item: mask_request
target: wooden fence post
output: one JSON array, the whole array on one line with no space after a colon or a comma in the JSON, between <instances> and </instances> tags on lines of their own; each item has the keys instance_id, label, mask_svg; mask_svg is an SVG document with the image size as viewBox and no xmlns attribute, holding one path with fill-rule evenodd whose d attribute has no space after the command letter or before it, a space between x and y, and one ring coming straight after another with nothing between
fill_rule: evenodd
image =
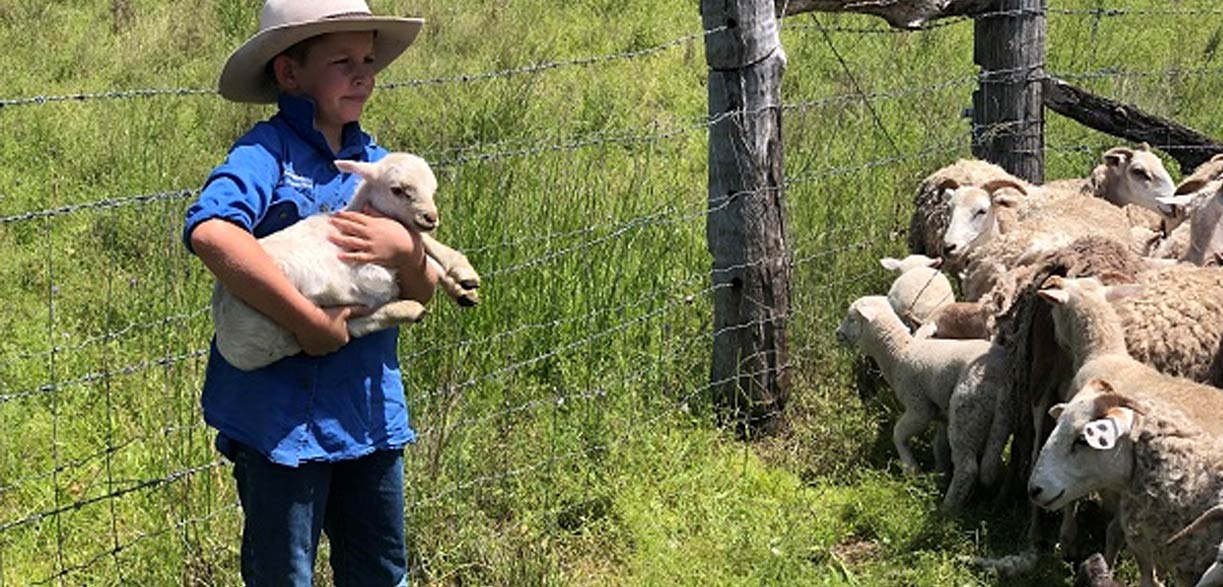
<instances>
[{"instance_id":1,"label":"wooden fence post","mask_svg":"<svg viewBox=\"0 0 1223 587\"><path fill-rule=\"evenodd\" d=\"M790 308L790 260L784 217L780 87L786 60L781 44L772 0L701 0L701 12L705 30L713 31L706 36L706 56L709 69L709 207L706 238L713 258L714 335L711 371L712 396L722 415L735 423L741 434L774 432L782 419L782 411L789 396L787 321Z\"/></svg>"},{"instance_id":2,"label":"wooden fence post","mask_svg":"<svg viewBox=\"0 0 1223 587\"><path fill-rule=\"evenodd\" d=\"M978 18L975 23L975 43L974 60L981 68L980 85L973 98L973 152L975 156L998 164L1008 171L1033 183L1043 183L1044 159L1042 80L1044 73L1046 27L1046 0L997 0L993 12Z\"/></svg>"}]
</instances>

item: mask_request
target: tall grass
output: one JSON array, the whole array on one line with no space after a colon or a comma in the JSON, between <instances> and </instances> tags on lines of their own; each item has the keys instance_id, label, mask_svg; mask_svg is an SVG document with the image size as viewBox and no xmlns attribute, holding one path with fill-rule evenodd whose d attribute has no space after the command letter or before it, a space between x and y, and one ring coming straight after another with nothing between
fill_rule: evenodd
<instances>
[{"instance_id":1,"label":"tall grass","mask_svg":"<svg viewBox=\"0 0 1223 587\"><path fill-rule=\"evenodd\" d=\"M960 117L974 87L970 23L906 34L846 32L882 25L866 17L794 17L782 33L789 60L784 87L788 223L796 261L791 333L795 387L786 435L746 445L715 427L706 395L710 313L704 236L706 75L696 2L622 0L444 2L372 2L376 11L427 16L422 40L384 74L362 124L384 145L425 155L439 171L444 239L464 249L487 277L482 307L462 311L439 301L425 323L401 332L401 353L418 444L407 451L410 549L415 583L432 585L1001 585L964 562L973 555L1011 551L1021 535L1022 515L978 509L955 521L934 514L939 491L933 478L904 479L890 462L886 426L894 407L873 376L830 336L849 300L885 287L875 258L902 253L911 192L922 175L969 152L968 123ZM195 189L239 134L272 111L192 93L0 107L0 300L0 584L236 585L239 514L227 465L211 448L212 434L200 421L198 398L210 325L205 309L211 278L180 244L181 216ZM0 5L0 99L150 88L210 89L227 54L253 32L259 3L233 0L10 1ZM1075 14L1051 16L1049 68L1098 90L1219 135L1213 109L1219 76L1210 70L1221 29L1204 17ZM1082 176L1114 140L1051 117L1048 177ZM1053 563L1032 584L1065 584L1065 569ZM1105 7L1160 9L1157 0L1116 0ZM537 71L460 78L543 63ZM1096 9L1097 1L1062 1L1062 9ZM565 66L580 57L622 54L626 57ZM1178 8L1213 9L1207 0L1185 1ZM1100 75L1110 70L1152 72L1141 76ZM117 205L75 207L114 198Z\"/></svg>"}]
</instances>

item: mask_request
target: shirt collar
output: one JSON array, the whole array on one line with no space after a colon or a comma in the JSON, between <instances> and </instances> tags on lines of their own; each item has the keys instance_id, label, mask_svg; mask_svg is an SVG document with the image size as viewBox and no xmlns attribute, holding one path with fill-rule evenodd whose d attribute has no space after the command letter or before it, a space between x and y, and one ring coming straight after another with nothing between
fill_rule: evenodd
<instances>
[{"instance_id":1,"label":"shirt collar","mask_svg":"<svg viewBox=\"0 0 1223 587\"><path fill-rule=\"evenodd\" d=\"M321 151L330 158L356 158L363 152L369 141L358 122L347 123L342 129L340 153L333 153L325 137L315 126L316 104L309 96L294 95L282 92L278 97L280 113L292 130L308 143Z\"/></svg>"}]
</instances>

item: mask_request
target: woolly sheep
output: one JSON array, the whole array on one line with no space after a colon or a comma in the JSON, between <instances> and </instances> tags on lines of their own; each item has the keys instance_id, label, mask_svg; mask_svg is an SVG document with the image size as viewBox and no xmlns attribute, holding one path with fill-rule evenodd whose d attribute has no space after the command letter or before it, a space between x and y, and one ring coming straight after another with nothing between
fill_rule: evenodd
<instances>
[{"instance_id":1,"label":"woolly sheep","mask_svg":"<svg viewBox=\"0 0 1223 587\"><path fill-rule=\"evenodd\" d=\"M1143 145L1136 150L1123 147L1112 149L1102 156L1102 163L1095 168L1089 178L1053 181L1043 186L1035 186L988 162L971 159L960 160L934 172L923 180L914 199L915 208L910 220L909 239L910 252L935 256L944 256L943 239L950 221L950 211L946 207L949 194L944 190L948 181L960 186L984 186L993 181L1002 180L1021 187L1011 196L1022 195L1014 201L1017 215L1067 197L1086 195L1100 198L1121 207L1136 205L1155 211L1161 210L1158 198L1173 194L1173 183L1163 163ZM1159 217L1146 216L1141 222L1131 219L1130 226L1147 226L1153 223L1158 227Z\"/></svg>"},{"instance_id":2,"label":"woolly sheep","mask_svg":"<svg viewBox=\"0 0 1223 587\"><path fill-rule=\"evenodd\" d=\"M358 337L398 324L418 321L426 311L421 304L412 300L400 300L395 271L375 264L356 264L339 260L340 248L327 238L336 232L324 213L303 220L287 228L258 240L300 292L319 306L360 305L375 309L370 315L348 320L349 336ZM415 155L392 153L376 163L336 160L337 169L361 176L361 180L346 210L361 210L368 206L422 234L429 262L440 268L440 282L446 292L465 306L479 302L474 290L479 284L479 278L465 257L424 234L436 228L439 220L433 197L438 184L427 163ZM243 302L217 282L212 299L212 310L218 350L227 361L239 369L252 370L301 351L293 334Z\"/></svg>"},{"instance_id":3,"label":"woolly sheep","mask_svg":"<svg viewBox=\"0 0 1223 587\"><path fill-rule=\"evenodd\" d=\"M1093 491L1108 490L1121 493L1121 524L1128 544L1139 565L1142 587L1158 586L1157 571L1174 579L1178 585L1191 586L1214 563L1223 528L1168 544L1168 540L1200 514L1223 500L1223 472L1216 466L1223 457L1223 445L1216 430L1203 427L1223 405L1220 391L1160 375L1151 370L1143 381L1155 384L1150 388L1120 377L1109 380L1090 380L1070 402L1056 405L1049 413L1058 420L1033 470L1029 487L1031 500L1047 509L1058 509Z\"/></svg>"},{"instance_id":4,"label":"woolly sheep","mask_svg":"<svg viewBox=\"0 0 1223 587\"><path fill-rule=\"evenodd\" d=\"M1099 236L1081 238L1067 247L1047 254L1013 274L1013 303L998 318L997 340L1006 348L1011 359L1015 423L1007 486L1017 493L1021 492L1033 459L1043 440L1045 413L1049 406L1068 397L1074 372L1072 352L1061 347L1055 339L1050 305L1041 299L1037 292L1050 276L1086 277L1097 276L1109 283L1142 283L1140 294L1118 301L1114 309L1121 319L1126 348L1134 358L1164 373L1206 382L1221 366L1213 366L1223 330L1223 271L1185 265L1152 269L1126 246ZM1033 533L1041 533L1043 526L1033 525Z\"/></svg>"},{"instance_id":5,"label":"woolly sheep","mask_svg":"<svg viewBox=\"0 0 1223 587\"><path fill-rule=\"evenodd\" d=\"M880 260L881 265L888 270L900 272L899 276L894 280L887 295L889 301L895 311L909 327L917 327L929 323L932 317L945 306L955 301L950 281L937 269L942 260L921 255L911 255L902 260L886 257Z\"/></svg>"},{"instance_id":6,"label":"woolly sheep","mask_svg":"<svg viewBox=\"0 0 1223 587\"><path fill-rule=\"evenodd\" d=\"M951 483L941 505L945 512L954 512L961 507L978 481L985 486L994 485L1000 470L1003 450L1009 433L1009 419L994 415L996 396L1007 388L1005 355L1001 348L982 340L970 341L922 339L912 337L884 296L867 296L854 301L836 332L837 341L846 345L855 345L878 364L885 379L906 409L893 429L893 441L906 472L917 472L917 463L907 443L911 437L923 431L932 420L945 416L953 470Z\"/></svg>"}]
</instances>

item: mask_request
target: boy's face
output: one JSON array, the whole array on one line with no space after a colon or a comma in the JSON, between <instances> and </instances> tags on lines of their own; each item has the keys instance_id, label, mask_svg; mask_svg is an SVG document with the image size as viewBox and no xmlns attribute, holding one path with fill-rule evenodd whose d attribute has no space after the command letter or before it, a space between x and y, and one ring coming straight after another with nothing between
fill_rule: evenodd
<instances>
[{"instance_id":1,"label":"boy's face","mask_svg":"<svg viewBox=\"0 0 1223 587\"><path fill-rule=\"evenodd\" d=\"M284 90L310 96L316 103L316 123L321 128L329 127L336 128L359 119L364 107L374 88L374 32L327 33L311 45L304 61L300 63L288 57L277 57L286 61L286 75L278 76Z\"/></svg>"}]
</instances>

